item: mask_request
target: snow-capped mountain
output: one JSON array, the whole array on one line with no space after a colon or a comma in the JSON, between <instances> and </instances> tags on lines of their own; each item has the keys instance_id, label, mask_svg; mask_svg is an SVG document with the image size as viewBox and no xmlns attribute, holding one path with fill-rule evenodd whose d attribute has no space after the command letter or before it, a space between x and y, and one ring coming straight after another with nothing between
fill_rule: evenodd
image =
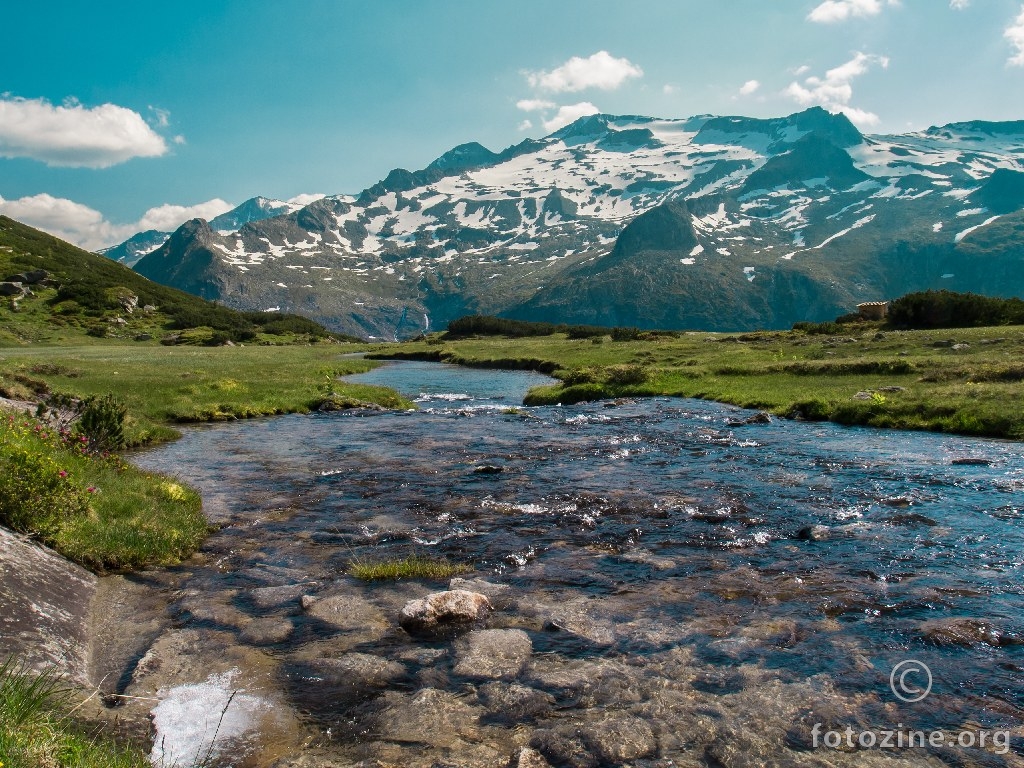
<instances>
[{"instance_id":1,"label":"snow-capped mountain","mask_svg":"<svg viewBox=\"0 0 1024 768\"><path fill-rule=\"evenodd\" d=\"M862 301L889 298L911 290L936 286L1006 295L1024 293L1024 123L960 123L899 136L862 136L845 117L815 108L780 119L699 116L680 120L598 115L583 118L542 140L527 140L496 154L476 143L458 146L418 172L397 169L358 197L328 197L292 212L245 224L227 235L216 221L192 220L135 266L145 276L242 309L279 309L305 314L344 332L387 338L439 327L456 316L476 311L522 318L648 327L737 329L790 326L794 321L830 319Z\"/></svg>"},{"instance_id":2,"label":"snow-capped mountain","mask_svg":"<svg viewBox=\"0 0 1024 768\"><path fill-rule=\"evenodd\" d=\"M235 208L210 220L211 227L225 235L237 230L245 224L289 213L300 209L303 205L286 201L275 200L257 196L246 201ZM100 254L131 267L135 265L142 257L163 245L171 237L171 232L149 230L137 234L116 246L99 250Z\"/></svg>"}]
</instances>

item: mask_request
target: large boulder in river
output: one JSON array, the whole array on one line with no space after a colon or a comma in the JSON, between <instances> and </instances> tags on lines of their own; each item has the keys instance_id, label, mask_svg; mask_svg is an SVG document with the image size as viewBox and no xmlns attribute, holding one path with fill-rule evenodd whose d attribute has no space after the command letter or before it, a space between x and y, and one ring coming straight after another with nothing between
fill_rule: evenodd
<instances>
[{"instance_id":1,"label":"large boulder in river","mask_svg":"<svg viewBox=\"0 0 1024 768\"><path fill-rule=\"evenodd\" d=\"M453 625L475 623L491 610L491 603L485 595L467 590L456 589L430 594L423 598L408 602L402 610L399 619L399 624L410 634L429 633Z\"/></svg>"}]
</instances>

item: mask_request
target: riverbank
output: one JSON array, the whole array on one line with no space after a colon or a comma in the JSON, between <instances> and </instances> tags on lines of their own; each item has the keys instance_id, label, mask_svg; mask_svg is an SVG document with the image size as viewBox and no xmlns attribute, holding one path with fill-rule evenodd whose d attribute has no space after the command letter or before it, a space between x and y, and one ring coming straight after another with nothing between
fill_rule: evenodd
<instances>
[{"instance_id":1,"label":"riverbank","mask_svg":"<svg viewBox=\"0 0 1024 768\"><path fill-rule=\"evenodd\" d=\"M174 424L352 407L410 408L414 405L388 388L340 382L340 376L372 370L376 363L342 355L356 345L204 348L109 345L0 349L0 395L15 400L44 402L55 394L80 398L111 395L128 409L122 428L125 446L152 444L179 436ZM7 502L0 506L0 523L35 537L70 559L97 572L130 570L152 564L167 565L188 556L204 538L207 526L198 495L183 482L141 472L104 452L88 450L59 425L11 414L0 424L0 460L5 468ZM17 502L38 497L40 503Z\"/></svg>"},{"instance_id":2,"label":"riverbank","mask_svg":"<svg viewBox=\"0 0 1024 768\"><path fill-rule=\"evenodd\" d=\"M116 456L88 452L53 425L31 418L35 404L56 393L81 398L112 394L129 408L124 427L127 444L137 446L177 439L176 424L351 407L410 408L414 405L387 388L339 382L337 377L370 370L377 364L343 356L359 346L347 345L200 348L93 343L74 346L0 348L0 464L4 469L0 521L29 536L24 539L1 528L0 570L17 575L0 596L11 629L11 615L30 610L23 626L0 644L0 661L9 660L0 673L0 761L11 768L73 760L87 768L109 768L149 764L142 751L86 735L90 728L66 717L75 696L63 693L66 680L80 686L87 681L83 656L93 630L89 619L92 597L74 592L64 593L70 580L61 574L65 564L93 594L96 580L72 561L100 574L178 563L196 551L211 530L198 493L184 481L133 467ZM67 626L53 632L39 630L36 614L64 619ZM50 652L55 636L74 643L76 653ZM33 572L24 552L36 552L45 563ZM47 545L62 557L32 543L31 539Z\"/></svg>"},{"instance_id":3,"label":"riverbank","mask_svg":"<svg viewBox=\"0 0 1024 768\"><path fill-rule=\"evenodd\" d=\"M539 370L560 379L559 385L531 389L524 400L527 405L569 403L629 396L673 396L698 398L768 411L777 416L883 428L937 431L964 435L1024 439L1024 400L1020 396L1024 372L1024 326L916 331L890 331L869 323L845 327L843 336L792 331L735 334L715 333L641 334L640 338L618 342L607 336L574 340L563 334L530 338L482 337L451 339L442 334L423 340L376 347L367 355L373 359L420 359L483 367Z\"/></svg>"},{"instance_id":4,"label":"riverbank","mask_svg":"<svg viewBox=\"0 0 1024 768\"><path fill-rule=\"evenodd\" d=\"M79 397L112 394L127 406L126 436L130 446L140 446L173 439L178 435L175 424L229 420L316 410L321 407L356 407L367 404L387 408L409 408L413 405L390 389L343 383L338 377L370 370L376 363L345 355L364 350L362 345L325 343L309 346L242 346L206 347L110 344L0 348L0 396L21 400L39 400L51 391Z\"/></svg>"}]
</instances>

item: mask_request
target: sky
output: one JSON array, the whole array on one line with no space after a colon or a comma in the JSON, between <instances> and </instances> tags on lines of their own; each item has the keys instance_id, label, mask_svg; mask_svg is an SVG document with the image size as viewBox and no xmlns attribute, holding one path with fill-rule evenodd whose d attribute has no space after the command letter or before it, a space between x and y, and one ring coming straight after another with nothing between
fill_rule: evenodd
<instances>
[{"instance_id":1,"label":"sky","mask_svg":"<svg viewBox=\"0 0 1024 768\"><path fill-rule=\"evenodd\" d=\"M1024 0L538 0L212 0L160 3L55 1L8 4L0 56L0 212L93 250L115 244L144 229L171 230L195 215L210 218L256 195L305 203L322 194L358 193L397 167L420 169L457 144L476 141L496 151L595 112L677 118L703 114L778 117L816 105L847 114L864 133L900 133L963 120L1024 120Z\"/></svg>"}]
</instances>

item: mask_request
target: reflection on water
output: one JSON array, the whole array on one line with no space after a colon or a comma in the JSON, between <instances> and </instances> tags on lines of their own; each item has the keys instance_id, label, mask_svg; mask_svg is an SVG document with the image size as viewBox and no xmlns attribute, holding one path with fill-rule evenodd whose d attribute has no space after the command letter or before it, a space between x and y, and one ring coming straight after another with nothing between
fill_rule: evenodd
<instances>
[{"instance_id":1,"label":"reflection on water","mask_svg":"<svg viewBox=\"0 0 1024 768\"><path fill-rule=\"evenodd\" d=\"M1005 765L1014 756L954 747L846 753L811 748L809 733L816 721L828 728L1019 728L1022 720L1024 452L1020 444L927 434L891 433L776 420L771 424L728 427L734 409L713 403L665 399L512 410L526 389L545 377L416 363L387 366L357 379L392 386L420 400L420 412L291 416L190 430L181 441L137 456L139 465L180 475L201 489L209 507L229 523L187 569L187 589L257 620L283 622L288 631L251 641L271 660L282 696L316 735L310 749L346 764L372 759L404 765L503 765L525 745L555 765L861 764L894 756L918 764ZM472 575L496 584L489 628L526 631L533 651L499 674L471 673L475 656L465 640L417 641L398 629L396 617L405 601L446 586L427 582L363 585L343 574L351 560L411 553L433 553L474 566ZM889 691L889 670L908 657L926 662L935 678L931 695L919 704L902 703ZM329 619L299 604L299 593L344 601L344 619ZM310 582L275 603L265 590ZM203 631L203 616L181 614L178 622ZM473 472L481 463L501 469L488 475Z\"/></svg>"}]
</instances>

